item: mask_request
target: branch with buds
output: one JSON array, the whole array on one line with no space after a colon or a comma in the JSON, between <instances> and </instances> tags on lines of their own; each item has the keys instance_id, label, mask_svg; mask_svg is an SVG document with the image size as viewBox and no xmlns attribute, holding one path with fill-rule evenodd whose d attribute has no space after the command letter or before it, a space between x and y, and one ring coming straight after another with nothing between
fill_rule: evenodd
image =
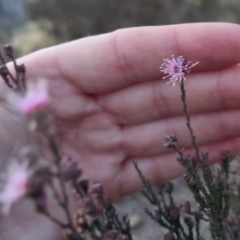
<instances>
[{"instance_id":1,"label":"branch with buds","mask_svg":"<svg viewBox=\"0 0 240 240\"><path fill-rule=\"evenodd\" d=\"M24 64L18 64L15 58L13 49L9 44L3 47L5 55L12 61L15 73L12 74L2 55L0 53L0 60L3 64L0 68L0 74L5 83L13 92L9 95L8 102L19 114L28 119L28 124L31 131L39 134L45 138L52 157L46 161L42 161L42 156L38 156L32 149L22 149L22 159L13 159L7 167L7 173L0 188L0 212L3 214L9 214L12 205L17 203L22 198L26 197L32 199L35 204L37 212L44 215L64 230L64 239L69 240L76 240L89 239L89 237L94 240L132 240L131 231L129 223L125 216L121 221L115 209L110 202L105 200L103 189L100 183L93 183L88 180L81 178L82 174L82 170L78 165L77 161L73 160L70 156L63 155L58 145L51 114L47 109L50 102L50 97L48 94L47 81L43 79L36 80L35 82L28 82L26 78L26 68ZM49 190L54 198L56 203L64 214L64 219L59 219L48 207ZM73 190L77 203L77 211L71 211L68 189L69 187Z\"/></svg>"}]
</instances>

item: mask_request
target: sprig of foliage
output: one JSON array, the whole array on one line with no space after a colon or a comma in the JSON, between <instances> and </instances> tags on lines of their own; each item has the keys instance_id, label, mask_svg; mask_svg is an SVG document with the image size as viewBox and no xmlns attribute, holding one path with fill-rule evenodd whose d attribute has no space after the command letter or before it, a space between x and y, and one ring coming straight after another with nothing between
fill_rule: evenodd
<instances>
[{"instance_id":1,"label":"sprig of foliage","mask_svg":"<svg viewBox=\"0 0 240 240\"><path fill-rule=\"evenodd\" d=\"M206 152L200 152L192 126L190 116L188 112L186 97L186 91L184 85L185 75L189 73L192 67L196 65L181 56L177 58L165 59L160 70L166 74L166 78L170 79L168 83L172 83L175 87L176 82L180 81L181 99L183 106L183 110L186 120L186 124L190 134L192 146L196 154L192 156L184 153L184 150L180 150L177 145L178 141L174 135L170 135L165 138L163 146L169 149L173 149L177 152L179 156L177 160L186 170L184 178L188 187L191 191L199 207L199 211L192 211L190 202L186 201L184 204L183 212L188 215L183 222L181 215L182 206L176 206L172 194L173 187L171 183L168 183L165 188L160 190L157 198L149 181L144 177L135 161L134 165L145 188L142 192L144 196L148 199L150 203L156 207L155 214L146 209L147 214L162 227L166 228L170 231L165 235L164 239L169 240L181 240L185 239L192 240L198 240L202 239L200 228L201 221L205 221L209 222L209 227L211 234L213 240L237 240L234 234L234 227L236 227L233 219L229 220L230 206L230 200L231 196L229 179L230 163L232 160L230 153L226 151L221 152L220 162L222 166L215 171L210 168L209 161L209 154ZM166 195L168 195L168 201L166 201ZM188 232L184 232L187 226ZM186 227L182 226L184 221Z\"/></svg>"}]
</instances>

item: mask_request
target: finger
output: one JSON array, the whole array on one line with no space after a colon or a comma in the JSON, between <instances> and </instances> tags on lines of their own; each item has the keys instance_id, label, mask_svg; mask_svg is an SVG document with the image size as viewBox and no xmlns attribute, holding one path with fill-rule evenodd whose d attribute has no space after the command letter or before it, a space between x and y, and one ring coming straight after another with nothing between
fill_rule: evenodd
<instances>
[{"instance_id":1,"label":"finger","mask_svg":"<svg viewBox=\"0 0 240 240\"><path fill-rule=\"evenodd\" d=\"M105 93L123 88L135 83L149 80L158 79L162 76L159 71L159 67L163 59L172 55L184 55L188 60L201 62L194 70L201 71L215 70L227 67L236 64L240 61L240 47L239 43L240 35L240 28L238 25L222 23L200 23L196 24L188 24L167 26L135 28L122 30L115 32L94 37L90 37L41 51L20 60L26 63L30 77L32 69L42 74L49 72L56 74L58 69L61 76L72 82L85 92L94 94Z\"/></svg>"},{"instance_id":2,"label":"finger","mask_svg":"<svg viewBox=\"0 0 240 240\"><path fill-rule=\"evenodd\" d=\"M138 84L122 90L99 97L98 102L101 106L115 117L117 122L126 125L139 124L168 117L178 116L182 114L182 103L180 99L180 90L178 84L176 87L166 84L166 81L156 81ZM235 109L240 107L240 83L237 76L240 76L240 65L217 72L210 72L202 74L193 74L188 76L185 82L187 105L190 114Z\"/></svg>"},{"instance_id":3,"label":"finger","mask_svg":"<svg viewBox=\"0 0 240 240\"><path fill-rule=\"evenodd\" d=\"M166 135L174 134L179 139L179 148L184 148L191 147L191 140L189 130L187 129L185 117L176 117L174 118L168 118L153 122L124 128L123 135L124 142L123 147L127 156L150 156L162 154L169 150L162 147L163 140ZM240 116L240 110L230 110L232 111L217 112L205 114L193 115L191 118L192 127L197 140L197 144L204 145L239 136L240 128L239 120Z\"/></svg>"},{"instance_id":4,"label":"finger","mask_svg":"<svg viewBox=\"0 0 240 240\"><path fill-rule=\"evenodd\" d=\"M160 156L142 158L138 158L130 159L122 166L122 170L115 180L119 187L119 196L115 197L119 198L127 194L140 189L144 187L141 181L137 176L137 173L133 165L132 160L136 161L145 178L150 180L151 184L156 184L161 182L165 182L175 178L181 176L185 171L182 166L178 163L176 159L179 155L176 153L167 153L166 155ZM218 142L213 144L207 145L201 147L201 151L207 151L210 153L209 158L209 162L212 164L220 161L220 150L229 150L233 156L239 152L240 138L234 138L224 141ZM194 154L193 150L189 149L185 151L188 153Z\"/></svg>"}]
</instances>

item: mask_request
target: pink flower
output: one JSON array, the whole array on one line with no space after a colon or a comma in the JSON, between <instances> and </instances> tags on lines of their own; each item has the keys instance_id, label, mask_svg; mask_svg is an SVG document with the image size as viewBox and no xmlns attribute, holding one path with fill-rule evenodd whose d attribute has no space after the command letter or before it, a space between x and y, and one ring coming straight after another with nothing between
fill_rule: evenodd
<instances>
[{"instance_id":1,"label":"pink flower","mask_svg":"<svg viewBox=\"0 0 240 240\"><path fill-rule=\"evenodd\" d=\"M48 94L46 81L42 80L37 81L39 82L34 83L30 83L28 84L28 88L26 93L23 97L19 96L16 96L12 97L11 101L13 104L20 112L28 115L38 110L39 109L46 107L49 103L49 98Z\"/></svg>"},{"instance_id":2,"label":"pink flower","mask_svg":"<svg viewBox=\"0 0 240 240\"><path fill-rule=\"evenodd\" d=\"M31 175L31 174L26 164L21 164L13 162L15 163L15 164L11 166L6 179L5 184L1 190L0 195L0 202L2 209L2 213L6 215L9 211L13 203L14 203L21 198L27 193L28 187L28 181Z\"/></svg>"},{"instance_id":3,"label":"pink flower","mask_svg":"<svg viewBox=\"0 0 240 240\"><path fill-rule=\"evenodd\" d=\"M169 78L169 82L167 83L172 83L174 87L176 83L176 81L180 81L186 80L185 75L185 74L190 73L192 67L193 67L198 64L198 62L194 63L191 62L186 60L183 56L180 56L176 58L175 59L173 55L172 58L173 59L164 59L164 63L160 66L160 71L167 75L162 79Z\"/></svg>"}]
</instances>

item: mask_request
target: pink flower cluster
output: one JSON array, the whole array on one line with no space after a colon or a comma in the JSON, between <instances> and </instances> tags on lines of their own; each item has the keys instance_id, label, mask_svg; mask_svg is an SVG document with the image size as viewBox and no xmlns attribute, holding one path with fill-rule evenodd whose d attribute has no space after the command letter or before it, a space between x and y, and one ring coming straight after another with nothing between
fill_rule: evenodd
<instances>
[{"instance_id":1,"label":"pink flower cluster","mask_svg":"<svg viewBox=\"0 0 240 240\"><path fill-rule=\"evenodd\" d=\"M190 73L192 67L193 68L196 64L197 66L198 62L194 63L191 62L186 60L183 56L180 56L176 58L175 59L173 55L172 58L173 59L164 59L164 61L162 65L160 67L160 71L167 75L163 77L163 79L168 78L169 78L169 82L167 83L172 83L174 87L177 81L182 82L180 81L186 80L185 75L185 74Z\"/></svg>"},{"instance_id":2,"label":"pink flower cluster","mask_svg":"<svg viewBox=\"0 0 240 240\"><path fill-rule=\"evenodd\" d=\"M26 94L23 96L18 96L14 95L11 100L12 104L22 113L28 115L34 112L39 109L46 107L49 103L49 98L47 88L47 84L45 80L42 79L34 83L32 83L32 82L28 84L28 88Z\"/></svg>"},{"instance_id":3,"label":"pink flower cluster","mask_svg":"<svg viewBox=\"0 0 240 240\"><path fill-rule=\"evenodd\" d=\"M6 179L3 187L0 194L0 199L1 211L3 214L7 214L14 203L21 198L27 193L28 189L28 181L31 175L31 174L28 168L27 164L22 164L14 162L14 165L11 165Z\"/></svg>"}]
</instances>

